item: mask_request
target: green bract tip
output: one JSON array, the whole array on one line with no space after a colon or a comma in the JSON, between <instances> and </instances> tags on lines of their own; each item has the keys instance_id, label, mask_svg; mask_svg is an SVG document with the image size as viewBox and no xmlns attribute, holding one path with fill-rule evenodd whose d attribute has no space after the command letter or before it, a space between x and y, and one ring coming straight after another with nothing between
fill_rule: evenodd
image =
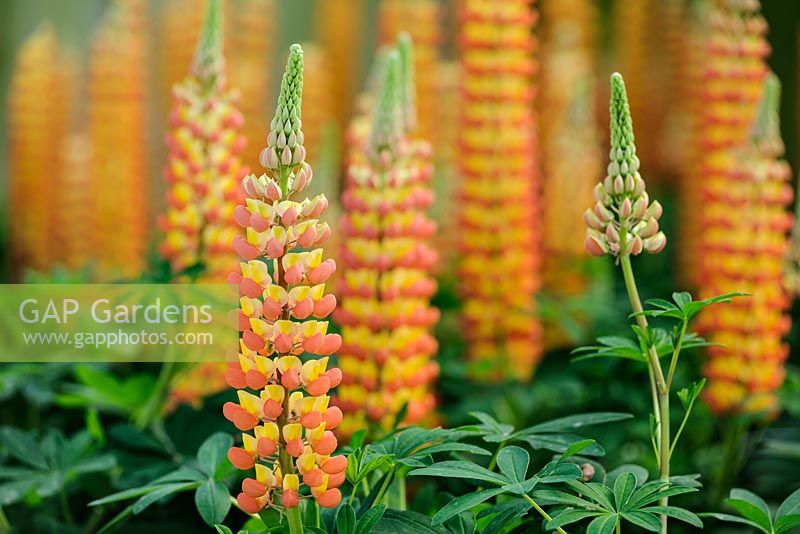
<instances>
[{"instance_id":1,"label":"green bract tip","mask_svg":"<svg viewBox=\"0 0 800 534\"><path fill-rule=\"evenodd\" d=\"M625 162L632 172L638 171L639 163L636 153L635 141L630 110L624 80L621 74L615 72L611 75L610 124L610 143L611 147L610 160L620 165Z\"/></svg>"},{"instance_id":2,"label":"green bract tip","mask_svg":"<svg viewBox=\"0 0 800 534\"><path fill-rule=\"evenodd\" d=\"M207 7L206 16L199 43L195 53L193 68L194 75L205 80L212 79L220 74L222 66L222 11L220 5L220 0L209 0Z\"/></svg>"},{"instance_id":3,"label":"green bract tip","mask_svg":"<svg viewBox=\"0 0 800 534\"><path fill-rule=\"evenodd\" d=\"M403 118L406 131L412 131L416 129L417 121L415 75L414 54L412 38L407 32L403 32L398 35L398 43L397 47L400 55L400 67L401 81L400 86Z\"/></svg>"},{"instance_id":4,"label":"green bract tip","mask_svg":"<svg viewBox=\"0 0 800 534\"><path fill-rule=\"evenodd\" d=\"M401 115L400 94L399 84L401 76L400 71L400 54L396 51L391 51L386 58L384 69L373 117L372 129L369 141L371 152L374 156L379 156L384 152L388 150L390 158L395 155L403 136L403 120Z\"/></svg>"},{"instance_id":5,"label":"green bract tip","mask_svg":"<svg viewBox=\"0 0 800 534\"><path fill-rule=\"evenodd\" d=\"M272 169L297 165L305 161L304 137L302 131L301 113L303 82L303 54L302 47L297 44L293 44L290 49L285 71L282 79L276 112L270 124L270 131L267 141L268 147L266 160L261 162L266 167Z\"/></svg>"}]
</instances>

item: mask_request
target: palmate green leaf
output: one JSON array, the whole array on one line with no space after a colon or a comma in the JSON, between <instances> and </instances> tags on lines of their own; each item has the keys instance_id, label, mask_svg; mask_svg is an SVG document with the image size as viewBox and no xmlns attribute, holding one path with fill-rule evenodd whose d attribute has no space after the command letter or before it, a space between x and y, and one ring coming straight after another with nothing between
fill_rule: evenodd
<instances>
[{"instance_id":1,"label":"palmate green leaf","mask_svg":"<svg viewBox=\"0 0 800 534\"><path fill-rule=\"evenodd\" d=\"M796 514L794 515L786 515L782 516L776 520L774 525L776 534L782 534L791 532L794 529L800 528L800 514Z\"/></svg>"},{"instance_id":2,"label":"palmate green leaf","mask_svg":"<svg viewBox=\"0 0 800 534\"><path fill-rule=\"evenodd\" d=\"M446 528L439 526L433 526L430 518L424 515L410 511L400 511L387 509L383 516L372 531L373 534L449 534Z\"/></svg>"},{"instance_id":3,"label":"palmate green leaf","mask_svg":"<svg viewBox=\"0 0 800 534\"><path fill-rule=\"evenodd\" d=\"M800 488L788 496L782 503L777 510L775 515L776 519L783 517L783 516L800 514Z\"/></svg>"},{"instance_id":4,"label":"palmate green leaf","mask_svg":"<svg viewBox=\"0 0 800 534\"><path fill-rule=\"evenodd\" d=\"M596 444L596 441L592 439L585 439L571 444L564 453L560 456L560 461L563 461L568 458L586 450L588 448Z\"/></svg>"},{"instance_id":5,"label":"palmate green leaf","mask_svg":"<svg viewBox=\"0 0 800 534\"><path fill-rule=\"evenodd\" d=\"M227 460L227 452L233 444L233 439L228 433L218 432L212 435L203 442L200 446L197 453L197 460L200 467L209 477L214 477L222 463Z\"/></svg>"},{"instance_id":6,"label":"palmate green leaf","mask_svg":"<svg viewBox=\"0 0 800 534\"><path fill-rule=\"evenodd\" d=\"M677 395L685 411L692 405L700 394L706 383L706 379L704 378L697 382L693 382L688 388L683 388L677 392Z\"/></svg>"},{"instance_id":7,"label":"palmate green leaf","mask_svg":"<svg viewBox=\"0 0 800 534\"><path fill-rule=\"evenodd\" d=\"M116 464L116 458L108 453L104 455L94 456L79 461L68 469L68 475L79 475L100 472L106 472L112 469Z\"/></svg>"},{"instance_id":8,"label":"palmate green leaf","mask_svg":"<svg viewBox=\"0 0 800 534\"><path fill-rule=\"evenodd\" d=\"M470 412L470 415L481 421L481 425L476 425L480 432L484 441L495 443L505 441L511 437L514 432L514 428L512 425L501 423L488 414L481 412Z\"/></svg>"},{"instance_id":9,"label":"palmate green leaf","mask_svg":"<svg viewBox=\"0 0 800 534\"><path fill-rule=\"evenodd\" d=\"M635 361L646 362L646 357L643 353L641 347L633 340L624 337L614 336L605 336L597 339L598 345L576 348L570 353L576 356L571 360L574 362L595 358L604 357L613 357L627 359L631 359Z\"/></svg>"},{"instance_id":10,"label":"palmate green leaf","mask_svg":"<svg viewBox=\"0 0 800 534\"><path fill-rule=\"evenodd\" d=\"M617 519L617 515L606 515L595 518L588 526L585 534L612 534L616 526Z\"/></svg>"},{"instance_id":11,"label":"palmate green leaf","mask_svg":"<svg viewBox=\"0 0 800 534\"><path fill-rule=\"evenodd\" d=\"M336 517L336 530L337 534L354 534L356 529L356 516L355 511L351 505L347 504L340 507L338 510Z\"/></svg>"},{"instance_id":12,"label":"palmate green leaf","mask_svg":"<svg viewBox=\"0 0 800 534\"><path fill-rule=\"evenodd\" d=\"M382 504L369 509L361 517L356 524L355 534L369 534L373 528L380 520L387 508L387 506Z\"/></svg>"},{"instance_id":13,"label":"palmate green leaf","mask_svg":"<svg viewBox=\"0 0 800 534\"><path fill-rule=\"evenodd\" d=\"M572 432L584 427L629 419L633 417L631 414L614 412L597 412L591 413L577 414L537 424L519 431L522 435L549 433L559 433Z\"/></svg>"},{"instance_id":14,"label":"palmate green leaf","mask_svg":"<svg viewBox=\"0 0 800 534\"><path fill-rule=\"evenodd\" d=\"M683 310L686 315L687 319L691 319L704 308L717 303L731 303L733 298L750 296L750 294L741 292L732 292L698 301L687 303L683 308Z\"/></svg>"},{"instance_id":15,"label":"palmate green leaf","mask_svg":"<svg viewBox=\"0 0 800 534\"><path fill-rule=\"evenodd\" d=\"M556 490L538 490L533 493L533 498L537 500L543 500L554 503L575 506L600 513L605 512L612 512L612 509L603 506L595 502L592 502L576 495Z\"/></svg>"},{"instance_id":16,"label":"palmate green leaf","mask_svg":"<svg viewBox=\"0 0 800 534\"><path fill-rule=\"evenodd\" d=\"M602 514L601 512L582 510L567 510L553 517L553 519L547 523L546 528L548 530L555 530L556 528L565 526L582 520L591 517L596 517Z\"/></svg>"},{"instance_id":17,"label":"palmate green leaf","mask_svg":"<svg viewBox=\"0 0 800 534\"><path fill-rule=\"evenodd\" d=\"M497 465L501 473L510 480L517 483L525 481L530 460L530 457L527 451L514 445L503 448L498 454L497 459Z\"/></svg>"},{"instance_id":18,"label":"palmate green leaf","mask_svg":"<svg viewBox=\"0 0 800 534\"><path fill-rule=\"evenodd\" d=\"M557 453L565 453L573 444L584 441L582 437L572 434L532 434L534 435L522 436L520 440L526 442L535 450L548 450ZM605 449L597 443L593 443L580 451L583 456L605 456Z\"/></svg>"},{"instance_id":19,"label":"palmate green leaf","mask_svg":"<svg viewBox=\"0 0 800 534\"><path fill-rule=\"evenodd\" d=\"M768 506L760 497L747 490L739 488L733 488L730 493L730 498L726 499L724 502L735 509L742 515L748 519L756 523L769 532L772 530L772 523Z\"/></svg>"},{"instance_id":20,"label":"palmate green leaf","mask_svg":"<svg viewBox=\"0 0 800 534\"><path fill-rule=\"evenodd\" d=\"M646 482L649 476L648 470L642 466L634 464L623 464L608 472L605 481L606 486L613 487L618 477L624 473L632 473L636 478L636 485L640 486Z\"/></svg>"},{"instance_id":21,"label":"palmate green leaf","mask_svg":"<svg viewBox=\"0 0 800 534\"><path fill-rule=\"evenodd\" d=\"M477 455L490 456L492 453L485 449L478 446L466 443L453 442L430 446L424 449L424 451L427 455L444 452L464 452Z\"/></svg>"},{"instance_id":22,"label":"palmate green leaf","mask_svg":"<svg viewBox=\"0 0 800 534\"><path fill-rule=\"evenodd\" d=\"M227 515L231 506L230 495L226 486L222 482L210 479L202 483L195 493L195 505L202 519L210 526L212 526L223 521Z\"/></svg>"},{"instance_id":23,"label":"palmate green leaf","mask_svg":"<svg viewBox=\"0 0 800 534\"><path fill-rule=\"evenodd\" d=\"M614 499L614 495L611 489L599 483L590 482L586 483L579 481L568 481L564 483L571 488L575 492L584 496L598 504L602 508L610 512L615 510Z\"/></svg>"},{"instance_id":24,"label":"palmate green leaf","mask_svg":"<svg viewBox=\"0 0 800 534\"><path fill-rule=\"evenodd\" d=\"M540 482L546 484L552 484L580 479L582 476L582 470L577 464L571 463L561 463L558 459L550 462L537 473Z\"/></svg>"},{"instance_id":25,"label":"palmate green leaf","mask_svg":"<svg viewBox=\"0 0 800 534\"><path fill-rule=\"evenodd\" d=\"M673 506L650 506L652 507L641 508L642 511L653 513L659 515L664 515L687 523L698 528L703 528L703 524L699 517L694 513L682 508Z\"/></svg>"},{"instance_id":26,"label":"palmate green leaf","mask_svg":"<svg viewBox=\"0 0 800 534\"><path fill-rule=\"evenodd\" d=\"M627 505L637 485L637 478L632 472L626 472L620 474L615 480L613 489L616 508L619 512L627 509L626 505Z\"/></svg>"},{"instance_id":27,"label":"palmate green leaf","mask_svg":"<svg viewBox=\"0 0 800 534\"><path fill-rule=\"evenodd\" d=\"M661 529L661 522L658 517L642 511L629 511L621 513L621 517L627 521L639 527L652 532L659 532Z\"/></svg>"},{"instance_id":28,"label":"palmate green leaf","mask_svg":"<svg viewBox=\"0 0 800 534\"><path fill-rule=\"evenodd\" d=\"M454 534L474 534L475 532L476 525L471 511L466 510L444 522L448 531Z\"/></svg>"},{"instance_id":29,"label":"palmate green leaf","mask_svg":"<svg viewBox=\"0 0 800 534\"><path fill-rule=\"evenodd\" d=\"M722 513L703 513L697 515L700 517L710 517L721 521L748 525L755 529L766 533L767 534L771 534L770 531L765 529L756 523L742 517L734 515Z\"/></svg>"},{"instance_id":30,"label":"palmate green leaf","mask_svg":"<svg viewBox=\"0 0 800 534\"><path fill-rule=\"evenodd\" d=\"M507 478L500 474L492 472L487 469L473 463L464 461L443 461L428 467L411 471L408 475L415 476L431 476L477 480L503 485L512 482Z\"/></svg>"},{"instance_id":31,"label":"palmate green leaf","mask_svg":"<svg viewBox=\"0 0 800 534\"><path fill-rule=\"evenodd\" d=\"M479 520L486 517L491 517L490 521L484 525L481 534L497 534L501 532L506 532L506 527L526 514L530 510L531 506L528 502L520 498L515 498L483 509L476 515Z\"/></svg>"},{"instance_id":32,"label":"palmate green leaf","mask_svg":"<svg viewBox=\"0 0 800 534\"><path fill-rule=\"evenodd\" d=\"M470 493L457 497L448 503L433 516L431 523L434 526L440 525L452 517L457 515L466 510L468 510L505 491L504 487L497 487Z\"/></svg>"},{"instance_id":33,"label":"palmate green leaf","mask_svg":"<svg viewBox=\"0 0 800 534\"><path fill-rule=\"evenodd\" d=\"M31 435L16 428L12 427L4 427L0 429L0 442L7 449L10 454L23 463L30 466L41 469L49 469L48 463L40 448Z\"/></svg>"},{"instance_id":34,"label":"palmate green leaf","mask_svg":"<svg viewBox=\"0 0 800 534\"><path fill-rule=\"evenodd\" d=\"M683 486L691 488L702 488L703 486L700 480L701 474L688 474L686 475L676 475L669 478L670 483L676 486Z\"/></svg>"},{"instance_id":35,"label":"palmate green leaf","mask_svg":"<svg viewBox=\"0 0 800 534\"><path fill-rule=\"evenodd\" d=\"M199 483L183 483L167 484L153 488L137 500L132 506L133 515L137 515L156 502L169 496L185 491L191 490L199 487Z\"/></svg>"}]
</instances>

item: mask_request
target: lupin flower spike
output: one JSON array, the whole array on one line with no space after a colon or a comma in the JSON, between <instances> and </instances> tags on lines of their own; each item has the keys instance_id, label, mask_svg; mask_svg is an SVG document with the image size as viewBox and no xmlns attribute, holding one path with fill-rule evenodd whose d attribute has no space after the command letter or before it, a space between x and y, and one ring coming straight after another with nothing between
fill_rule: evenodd
<instances>
[{"instance_id":1,"label":"lupin flower spike","mask_svg":"<svg viewBox=\"0 0 800 534\"><path fill-rule=\"evenodd\" d=\"M362 106L362 114L354 118L350 133L351 145L362 149L351 155L342 201L346 210L341 223L344 239L341 257L344 265L340 291L343 301L335 316L342 327L343 345L338 359L348 380L339 389L336 402L346 413L339 431L344 437L365 426L368 419L387 432L396 421L402 424L424 424L433 422L435 402L431 384L438 374L438 366L433 359L437 346L429 328L438 320L438 312L429 302L437 286L429 271L437 260L437 253L428 245L436 227L425 214L433 199L429 184L432 173L430 144L425 141L405 138L404 116L412 102L402 97L402 89L413 77L413 65L405 72L399 68L401 56L393 49L376 68L382 69L380 85L371 89L379 94L375 105ZM404 404L408 408L402 421L397 421ZM361 127L371 118L371 132ZM376 100L370 96L361 101L365 104Z\"/></svg>"},{"instance_id":2,"label":"lupin flower spike","mask_svg":"<svg viewBox=\"0 0 800 534\"><path fill-rule=\"evenodd\" d=\"M330 356L341 348L341 336L327 332L328 322L324 320L336 307L336 297L325 293L325 284L336 269L334 260L324 260L320 246L329 238L330 228L318 219L328 206L324 194L296 202L291 196L304 190L311 182L312 170L305 160L300 118L303 80L303 57L300 45L292 45L276 111L262 157L267 172L259 177L251 174L242 181L247 200L234 211L234 219L247 232L234 238L233 246L242 258L241 271L230 274L229 281L238 288L240 297L239 326L241 332L239 362L231 362L225 376L229 385L237 390L239 403L225 403L224 416L243 432L243 446L230 448L228 458L241 470L255 469L255 478L246 478L236 501L244 511L255 514L267 506L282 507L289 516L289 522L299 521L297 508L305 486L321 507L335 507L341 500L340 486L345 480L346 456L332 456L338 444L332 432L342 420L341 409L329 405L329 391L342 381L341 370L328 366ZM321 356L300 359L301 354Z\"/></svg>"},{"instance_id":3,"label":"lupin flower spike","mask_svg":"<svg viewBox=\"0 0 800 534\"><path fill-rule=\"evenodd\" d=\"M666 236L659 230L658 221L662 213L662 208L658 201L650 202L645 187L645 183L639 172L640 163L636 151L632 122L623 78L618 72L611 75L610 132L611 145L606 178L595 186L594 192L596 203L593 209L589 209L583 214L587 226L586 249L592 256L601 256L608 253L615 257L640 254L643 250L652 253L659 253L666 246Z\"/></svg>"},{"instance_id":4,"label":"lupin flower spike","mask_svg":"<svg viewBox=\"0 0 800 534\"><path fill-rule=\"evenodd\" d=\"M159 223L166 236L159 250L170 262L174 272L180 272L193 265L203 263L206 267L204 277L209 280L221 280L236 264L236 257L229 248L236 231L232 219L234 207L244 198L238 182L249 172L241 163L241 155L246 143L241 131L243 117L236 107L236 91L226 87L221 47L221 25L220 0L210 0L192 72L186 79L173 88L173 107L169 116L170 130L167 136L168 158L165 174L169 187L167 195L167 212Z\"/></svg>"}]
</instances>

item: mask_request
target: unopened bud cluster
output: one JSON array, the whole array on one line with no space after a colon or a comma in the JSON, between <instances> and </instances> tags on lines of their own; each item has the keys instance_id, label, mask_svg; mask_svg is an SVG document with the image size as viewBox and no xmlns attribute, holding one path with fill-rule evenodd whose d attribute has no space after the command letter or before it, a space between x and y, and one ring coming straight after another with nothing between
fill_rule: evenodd
<instances>
[{"instance_id":1,"label":"unopened bud cluster","mask_svg":"<svg viewBox=\"0 0 800 534\"><path fill-rule=\"evenodd\" d=\"M587 226L585 248L591 255L598 256L609 254L615 257L639 254L643 251L658 253L666 246L666 237L659 229L658 220L663 212L659 201L651 201L645 189L645 183L639 171L640 163L636 153L632 123L623 79L618 73L611 77L611 145L607 175L594 189L595 205L584 213L584 220Z\"/></svg>"}]
</instances>

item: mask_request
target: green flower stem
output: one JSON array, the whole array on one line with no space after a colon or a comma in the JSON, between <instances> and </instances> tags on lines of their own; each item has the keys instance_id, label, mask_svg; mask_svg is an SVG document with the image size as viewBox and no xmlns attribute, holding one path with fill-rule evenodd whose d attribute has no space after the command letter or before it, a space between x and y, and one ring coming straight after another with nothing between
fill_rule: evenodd
<instances>
[{"instance_id":1,"label":"green flower stem","mask_svg":"<svg viewBox=\"0 0 800 534\"><path fill-rule=\"evenodd\" d=\"M618 518L616 525L616 534L621 534L622 531L621 526L621 519Z\"/></svg>"},{"instance_id":2,"label":"green flower stem","mask_svg":"<svg viewBox=\"0 0 800 534\"><path fill-rule=\"evenodd\" d=\"M668 482L670 470L670 455L671 449L669 413L669 389L655 347L650 345L647 352L648 361L650 369L651 387L654 392L654 412L659 431L658 454L659 480ZM636 320L639 327L646 331L648 324L646 318L643 314L643 309L634 277L629 255L625 254L619 257L627 291L632 308L636 316ZM662 514L662 534L667 534L667 516ZM663 506L667 506L669 500L665 498L659 503ZM625 242L624 236L622 240L623 246ZM674 354L672 360L677 360Z\"/></svg>"},{"instance_id":3,"label":"green flower stem","mask_svg":"<svg viewBox=\"0 0 800 534\"><path fill-rule=\"evenodd\" d=\"M304 534L304 528L299 506L295 506L295 507L284 510L287 518L289 529L290 534Z\"/></svg>"},{"instance_id":4,"label":"green flower stem","mask_svg":"<svg viewBox=\"0 0 800 534\"><path fill-rule=\"evenodd\" d=\"M674 350L672 356L666 382L667 390L670 390L678 359L686 332L688 324L688 319L683 318L680 333Z\"/></svg>"},{"instance_id":5,"label":"green flower stem","mask_svg":"<svg viewBox=\"0 0 800 534\"><path fill-rule=\"evenodd\" d=\"M548 522L552 520L552 517L539 506L531 497L526 494L523 494L523 498L528 501L535 510ZM559 534L567 534L561 527L557 527L556 530Z\"/></svg>"},{"instance_id":6,"label":"green flower stem","mask_svg":"<svg viewBox=\"0 0 800 534\"><path fill-rule=\"evenodd\" d=\"M499 452L503 449L507 442L503 441L498 445L498 446L493 455L488 466L488 471L493 471L496 465Z\"/></svg>"}]
</instances>

